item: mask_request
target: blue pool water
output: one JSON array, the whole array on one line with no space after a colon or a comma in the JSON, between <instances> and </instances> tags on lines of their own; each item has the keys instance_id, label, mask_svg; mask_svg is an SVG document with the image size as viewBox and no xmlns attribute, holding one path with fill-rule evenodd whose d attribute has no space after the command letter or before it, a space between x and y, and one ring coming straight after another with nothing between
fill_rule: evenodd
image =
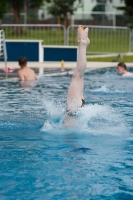
<instances>
[{"instance_id":1,"label":"blue pool water","mask_svg":"<svg viewBox=\"0 0 133 200\"><path fill-rule=\"evenodd\" d=\"M63 128L66 96L71 76L57 77L43 77L36 82L31 88L20 88L17 81L12 82L0 81L0 87L1 92L0 101L0 194L0 199L4 200L15 199L43 199L52 200L56 199L67 200L83 199L98 200L125 200L133 199L133 78L123 78L117 75L114 68L92 70L85 74L85 99L86 103L85 107L80 110L76 119L77 125L72 128Z\"/></svg>"}]
</instances>

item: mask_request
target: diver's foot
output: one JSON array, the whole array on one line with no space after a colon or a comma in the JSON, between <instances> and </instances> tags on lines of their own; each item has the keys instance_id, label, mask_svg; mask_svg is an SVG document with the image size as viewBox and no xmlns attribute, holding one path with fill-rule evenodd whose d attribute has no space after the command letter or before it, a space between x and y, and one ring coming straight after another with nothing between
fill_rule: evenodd
<instances>
[{"instance_id":1,"label":"diver's foot","mask_svg":"<svg viewBox=\"0 0 133 200\"><path fill-rule=\"evenodd\" d=\"M78 28L77 40L80 45L81 38L82 32L83 34L84 29L82 25L79 25Z\"/></svg>"},{"instance_id":2,"label":"diver's foot","mask_svg":"<svg viewBox=\"0 0 133 200\"><path fill-rule=\"evenodd\" d=\"M85 44L86 46L91 43L90 42L90 41L88 37L88 33L89 29L87 28L85 29L83 30L85 31L82 31L80 44Z\"/></svg>"}]
</instances>

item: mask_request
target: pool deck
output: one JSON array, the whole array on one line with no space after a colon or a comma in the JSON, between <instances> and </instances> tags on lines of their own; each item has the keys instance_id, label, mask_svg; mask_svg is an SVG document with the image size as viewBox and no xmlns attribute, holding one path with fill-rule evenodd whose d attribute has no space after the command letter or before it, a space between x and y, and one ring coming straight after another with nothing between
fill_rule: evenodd
<instances>
[{"instance_id":1,"label":"pool deck","mask_svg":"<svg viewBox=\"0 0 133 200\"><path fill-rule=\"evenodd\" d=\"M45 70L45 68L50 69L56 68L60 68L61 66L61 62L41 62L43 63L35 62L28 62L28 67L33 68L44 68L44 72ZM101 68L114 67L116 66L118 62L87 62L87 69L94 69ZM72 69L76 67L76 62L65 62L64 64L64 68L68 69ZM7 66L12 67L16 69L19 69L18 63L16 62L7 62ZM5 67L5 63L4 62L0 62L0 69L1 69ZM133 67L133 63L126 63L127 67Z\"/></svg>"},{"instance_id":2,"label":"pool deck","mask_svg":"<svg viewBox=\"0 0 133 200\"><path fill-rule=\"evenodd\" d=\"M53 76L59 74L57 75L62 75L73 74L73 70L74 70L76 66L76 62L65 62L63 70L66 70L62 73L60 73L61 66L61 62L45 62L41 63L37 62L28 62L28 67L32 68L38 76ZM85 71L90 71L96 69L112 67L116 67L118 62L87 62L87 70ZM13 67L14 69L15 70L11 73L8 73L8 79L12 79L17 78L17 73L20 68L17 62L8 62L7 65L7 67ZM3 69L4 67L5 69L5 64L4 62L0 62L0 80L4 80L6 75ZM127 67L133 67L133 63L126 63ZM72 71L70 70L69 72L69 69L72 69Z\"/></svg>"}]
</instances>

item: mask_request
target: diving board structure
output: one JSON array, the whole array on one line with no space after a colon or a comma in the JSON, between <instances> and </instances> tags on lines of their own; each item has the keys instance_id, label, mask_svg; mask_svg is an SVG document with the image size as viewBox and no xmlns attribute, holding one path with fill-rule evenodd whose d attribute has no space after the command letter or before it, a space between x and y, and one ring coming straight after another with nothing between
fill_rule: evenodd
<instances>
[{"instance_id":1,"label":"diving board structure","mask_svg":"<svg viewBox=\"0 0 133 200\"><path fill-rule=\"evenodd\" d=\"M4 58L5 66L6 71L5 69L6 73L6 80L8 76L7 62L7 53L5 39L5 35L4 30L0 30L0 58Z\"/></svg>"}]
</instances>

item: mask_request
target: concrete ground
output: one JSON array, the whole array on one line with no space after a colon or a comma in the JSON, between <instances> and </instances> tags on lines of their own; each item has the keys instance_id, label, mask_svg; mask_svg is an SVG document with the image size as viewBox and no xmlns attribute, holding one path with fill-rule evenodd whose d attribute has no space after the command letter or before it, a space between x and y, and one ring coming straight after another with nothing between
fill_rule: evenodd
<instances>
[{"instance_id":1,"label":"concrete ground","mask_svg":"<svg viewBox=\"0 0 133 200\"><path fill-rule=\"evenodd\" d=\"M47 68L51 69L52 68L60 68L61 66L61 62L41 62L43 63L37 62L28 62L28 66L32 68L45 68L43 69ZM88 70L90 68L100 68L111 67L115 67L117 64L117 62L96 62L92 61L94 62L87 62L87 66ZM64 65L64 67L68 69L71 68L75 68L76 66L76 62L65 62ZM7 62L7 66L15 68L15 69L19 69L18 63L16 62ZM0 69L4 68L5 67L5 63L4 62L0 62ZM132 66L133 68L133 63L126 63L127 67L131 67Z\"/></svg>"},{"instance_id":2,"label":"concrete ground","mask_svg":"<svg viewBox=\"0 0 133 200\"><path fill-rule=\"evenodd\" d=\"M61 62L45 62L41 63L37 62L28 62L28 65L29 67L34 69L37 74L39 74L39 70L40 71L42 75L43 70L44 72L44 74L53 73L59 73L61 68ZM117 65L117 62L87 62L87 69L90 70L101 68L114 67L118 66ZM15 69L14 72L8 74L9 79L10 78L17 77L17 72L19 68L18 63L16 62L8 62L7 65L7 67L13 67ZM74 69L76 66L76 62L65 62L64 64L64 68L67 69ZM0 79L5 79L5 72L3 70L4 66L5 68L5 64L4 62L0 62ZM133 63L126 63L127 67L133 67Z\"/></svg>"}]
</instances>

